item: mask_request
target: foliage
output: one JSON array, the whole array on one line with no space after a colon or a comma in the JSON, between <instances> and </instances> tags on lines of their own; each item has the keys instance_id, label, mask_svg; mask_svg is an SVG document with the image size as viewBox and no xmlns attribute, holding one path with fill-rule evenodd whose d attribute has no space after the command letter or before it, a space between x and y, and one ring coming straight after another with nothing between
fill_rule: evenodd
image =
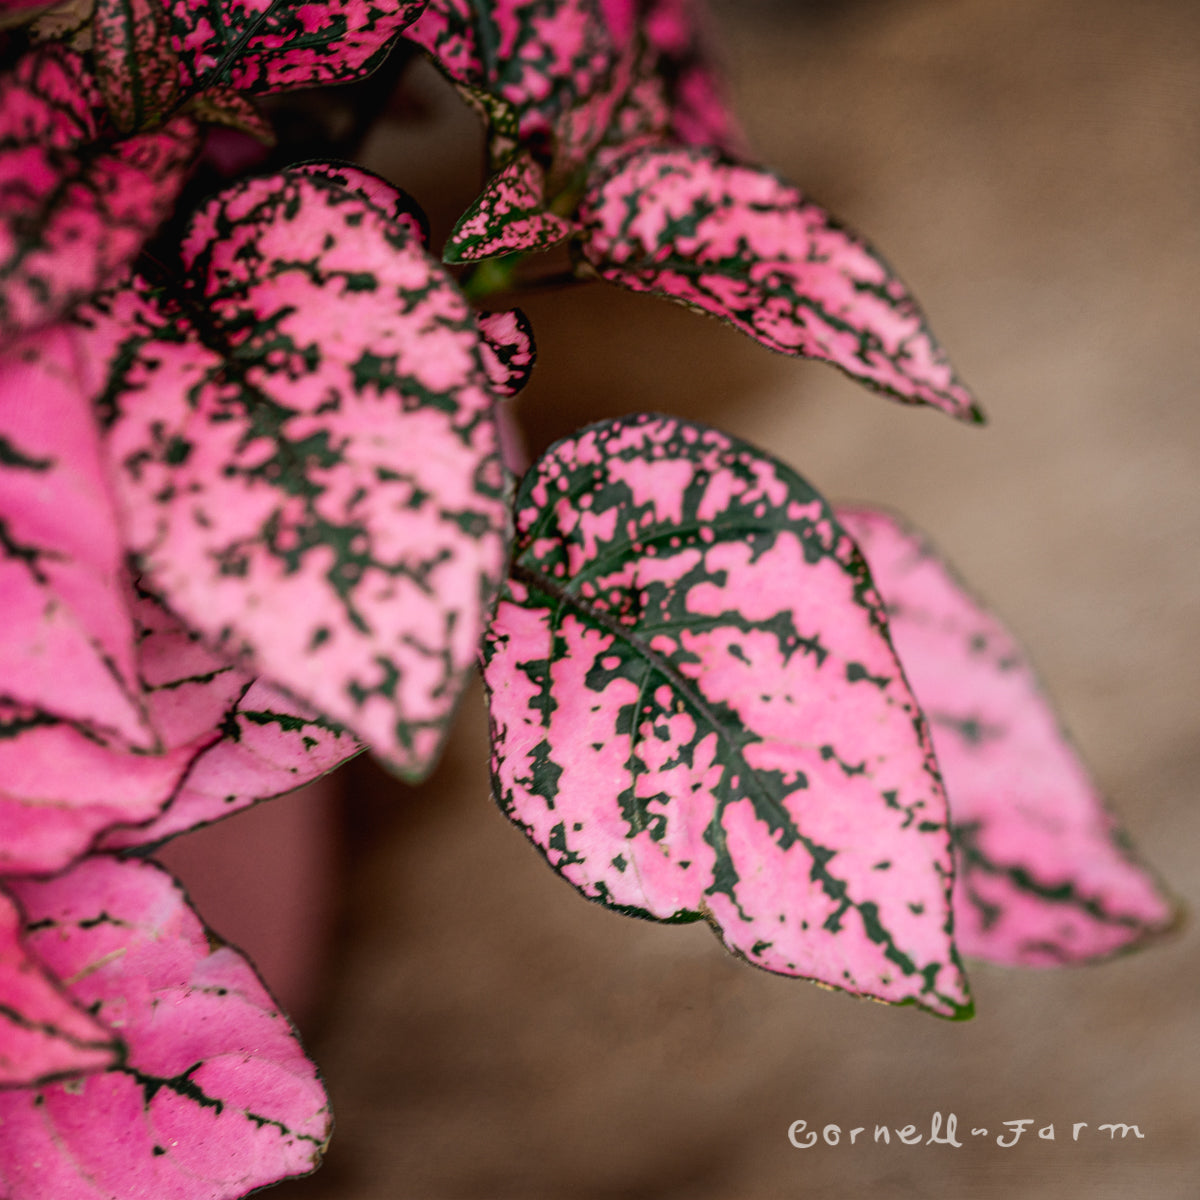
<instances>
[{"instance_id":1,"label":"foliage","mask_svg":"<svg viewBox=\"0 0 1200 1200\"><path fill-rule=\"evenodd\" d=\"M474 302L522 284L532 254L566 241L576 275L662 295L719 317L775 351L826 360L886 396L981 421L906 287L874 251L793 186L749 161L706 54L705 25L692 0L249 0L97 0L92 10L7 4L0 114L0 575L6 618L0 634L0 1178L8 1196L227 1198L313 1168L329 1135L328 1109L313 1067L246 961L207 934L168 875L143 856L162 840L314 779L365 748L406 780L429 773L477 656L488 688L495 798L558 872L590 900L652 920L709 922L732 951L764 969L954 1018L972 1011L960 953L1014 965L1088 961L1127 949L1171 924L1173 905L1138 862L1060 730L1020 649L918 535L888 513L833 509L790 466L723 433L673 416L638 414L589 428L552 446L514 488L502 450L505 405L533 369L533 335L520 311L482 312ZM257 96L362 79L402 48L423 50L486 120L489 174L437 261L416 204L391 183L340 160L236 170L215 125L271 139Z\"/></svg>"}]
</instances>

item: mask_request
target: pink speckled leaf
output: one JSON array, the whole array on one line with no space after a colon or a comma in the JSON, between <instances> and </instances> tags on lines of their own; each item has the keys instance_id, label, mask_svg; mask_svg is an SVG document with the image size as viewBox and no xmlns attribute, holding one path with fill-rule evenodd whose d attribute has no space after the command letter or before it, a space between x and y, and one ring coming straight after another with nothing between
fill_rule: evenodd
<instances>
[{"instance_id":1,"label":"pink speckled leaf","mask_svg":"<svg viewBox=\"0 0 1200 1200\"><path fill-rule=\"evenodd\" d=\"M861 558L820 497L786 466L720 432L671 418L641 415L594 426L555 445L525 477L518 498L513 566L483 651L493 731L493 787L500 804L561 874L586 896L618 910L661 920L709 919L730 948L756 965L894 1003L914 1002L940 1015L963 1015L970 1002L950 937L951 858L944 799L920 715L888 642L882 613Z\"/></svg>"},{"instance_id":2,"label":"pink speckled leaf","mask_svg":"<svg viewBox=\"0 0 1200 1200\"><path fill-rule=\"evenodd\" d=\"M744 149L744 139L724 98L722 88L710 56L706 12L696 0L644 0L636 14L627 0L600 0L611 35L621 44L628 43L636 47L637 60L632 82L612 118L601 160L620 154L638 140L678 145L708 146L736 156Z\"/></svg>"},{"instance_id":3,"label":"pink speckled leaf","mask_svg":"<svg viewBox=\"0 0 1200 1200\"><path fill-rule=\"evenodd\" d=\"M443 259L451 263L466 263L497 256L543 249L560 241L572 233L571 223L553 213L545 211L545 189L543 168L528 155L520 155L487 181L484 190L458 221L444 248Z\"/></svg>"},{"instance_id":4,"label":"pink speckled leaf","mask_svg":"<svg viewBox=\"0 0 1200 1200\"><path fill-rule=\"evenodd\" d=\"M30 709L0 701L0 875L44 873L61 870L88 850L98 833L112 825L145 822L156 816L173 796L195 758L224 735L228 719L250 682L249 677L212 653L157 604L142 596L133 604L138 632L137 658L143 698L152 725L160 739L160 754L133 753L119 746L106 745L69 724Z\"/></svg>"},{"instance_id":5,"label":"pink speckled leaf","mask_svg":"<svg viewBox=\"0 0 1200 1200\"><path fill-rule=\"evenodd\" d=\"M428 218L416 200L408 193L369 171L349 163L340 162L334 163L322 160L298 164L288 169L334 183L345 189L359 193L401 226L424 248L429 248L430 232Z\"/></svg>"},{"instance_id":6,"label":"pink speckled leaf","mask_svg":"<svg viewBox=\"0 0 1200 1200\"><path fill-rule=\"evenodd\" d=\"M22 941L23 922L11 900L0 891L0 1088L36 1084L64 1075L108 1068L117 1060L118 1047L112 1034L64 993L62 989L28 953Z\"/></svg>"},{"instance_id":7,"label":"pink speckled leaf","mask_svg":"<svg viewBox=\"0 0 1200 1200\"><path fill-rule=\"evenodd\" d=\"M135 661L135 631L127 595L123 546L90 407L81 384L72 341L62 328L52 328L13 340L0 354L0 609L0 698L84 725L97 734L119 737L129 744L151 749L157 741L143 711Z\"/></svg>"},{"instance_id":8,"label":"pink speckled leaf","mask_svg":"<svg viewBox=\"0 0 1200 1200\"><path fill-rule=\"evenodd\" d=\"M47 46L23 55L10 73L0 78L0 331L6 335L55 321L71 306L115 280L168 213L182 184L184 171L196 147L196 127L190 119L178 117L158 131L116 141L101 135L97 114L101 109L98 91L81 55L56 46Z\"/></svg>"},{"instance_id":9,"label":"pink speckled leaf","mask_svg":"<svg viewBox=\"0 0 1200 1200\"><path fill-rule=\"evenodd\" d=\"M629 155L591 187L579 211L585 231L583 255L605 279L637 291L663 295L722 318L775 351L827 360L862 382L905 402L930 404L960 418L979 420L980 414L931 335L916 304L902 283L865 243L843 230L819 207L768 171L727 162L708 150L648 146Z\"/></svg>"},{"instance_id":10,"label":"pink speckled leaf","mask_svg":"<svg viewBox=\"0 0 1200 1200\"><path fill-rule=\"evenodd\" d=\"M730 151L740 150L744 139L725 100L721 83L711 61L710 38L704 6L696 0L646 0L642 26L647 44L654 56L650 73L667 83L670 140L686 145L704 145Z\"/></svg>"},{"instance_id":11,"label":"pink speckled leaf","mask_svg":"<svg viewBox=\"0 0 1200 1200\"><path fill-rule=\"evenodd\" d=\"M1005 627L963 588L923 537L888 514L864 509L842 509L838 516L863 550L888 609L891 634L909 680L926 713L950 803L957 862L955 893L956 936L961 953L1005 964L1036 966L1094 960L1131 947L1172 924L1175 907L1137 860L1059 724L1025 656Z\"/></svg>"},{"instance_id":12,"label":"pink speckled leaf","mask_svg":"<svg viewBox=\"0 0 1200 1200\"><path fill-rule=\"evenodd\" d=\"M94 0L92 27L94 61L97 81L111 117L118 130L125 134L157 126L168 116L178 100L180 91L180 64L168 40L168 19L163 0Z\"/></svg>"},{"instance_id":13,"label":"pink speckled leaf","mask_svg":"<svg viewBox=\"0 0 1200 1200\"><path fill-rule=\"evenodd\" d=\"M548 170L551 191L557 191L585 164L607 130L620 97L628 85L633 53L618 46L600 15L598 0L501 0L485 6L469 0L432 0L404 36L422 46L450 79L466 90L502 102L516 114L518 141ZM493 154L493 162L500 166L508 156ZM509 131L501 131L506 143Z\"/></svg>"},{"instance_id":14,"label":"pink speckled leaf","mask_svg":"<svg viewBox=\"0 0 1200 1200\"><path fill-rule=\"evenodd\" d=\"M331 1128L324 1090L289 1025L244 958L209 937L173 880L158 865L96 856L48 882L23 881L13 889L27 916L27 944L79 1004L120 1035L128 1050L120 1066L70 1082L0 1094L0 1184L7 1200L232 1200L260 1187L316 1168Z\"/></svg>"},{"instance_id":15,"label":"pink speckled leaf","mask_svg":"<svg viewBox=\"0 0 1200 1200\"><path fill-rule=\"evenodd\" d=\"M421 12L426 0L322 0L321 4L274 0L170 0L168 7L172 45L182 65L181 83L188 93L223 84L243 92L263 93L344 83L365 76L381 64L399 33Z\"/></svg>"},{"instance_id":16,"label":"pink speckled leaf","mask_svg":"<svg viewBox=\"0 0 1200 1200\"><path fill-rule=\"evenodd\" d=\"M261 679L254 683L230 713L221 740L202 753L188 773L179 792L161 815L146 825L112 830L100 841L103 849L122 849L157 842L230 815L258 801L282 795L312 781L342 764L364 748L351 737Z\"/></svg>"},{"instance_id":17,"label":"pink speckled leaf","mask_svg":"<svg viewBox=\"0 0 1200 1200\"><path fill-rule=\"evenodd\" d=\"M530 378L536 359L536 349L530 324L525 314L519 309L480 314L478 319L481 336L482 361L494 392L504 397L513 397L522 390Z\"/></svg>"},{"instance_id":18,"label":"pink speckled leaf","mask_svg":"<svg viewBox=\"0 0 1200 1200\"><path fill-rule=\"evenodd\" d=\"M363 195L305 171L248 181L211 201L195 218L182 248L192 285L172 296L134 287L116 296L96 319L100 340L122 330L104 391L110 461L130 547L138 556L149 586L197 631L368 744L397 772L417 778L430 768L473 658L504 567L507 535L506 486L474 312L409 231Z\"/></svg>"}]
</instances>

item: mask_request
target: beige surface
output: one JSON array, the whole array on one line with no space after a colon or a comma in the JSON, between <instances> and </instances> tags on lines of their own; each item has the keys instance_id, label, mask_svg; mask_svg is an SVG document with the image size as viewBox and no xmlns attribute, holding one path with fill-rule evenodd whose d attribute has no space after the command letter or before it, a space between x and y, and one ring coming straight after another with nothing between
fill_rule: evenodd
<instances>
[{"instance_id":1,"label":"beige surface","mask_svg":"<svg viewBox=\"0 0 1200 1200\"><path fill-rule=\"evenodd\" d=\"M1088 759L1145 853L1193 908L1200 907L1197 662L1200 579L1198 252L1200 11L1192 0L986 0L918 3L729 3L720 8L739 106L760 155L871 237L906 276L993 419L984 431L877 399L825 367L779 359L701 316L597 286L530 302L542 363L519 409L536 446L604 415L655 408L719 424L784 456L830 496L893 504L924 526L1027 643ZM895 1197L1194 1200L1200 1193L1200 960L1194 923L1173 943L1101 968L1037 974L973 968L978 1018L962 1025L860 1002L757 972L728 958L704 927L664 928L613 916L575 897L489 803L480 699L470 695L444 766L430 785L411 792L360 769L352 775L359 829L330 1014L314 1047L334 1099L339 1128L323 1174L273 1194L310 1200ZM1057 1140L963 1146L790 1148L789 1123L927 1126L934 1110L955 1111L966 1130L1024 1117L1055 1126ZM403 128L385 145L397 179L424 200L442 192L441 224L471 194L474 161L432 159L444 140ZM1145 1140L1110 1143L1094 1127L1105 1120L1138 1123ZM1073 1144L1070 1124L1090 1123Z\"/></svg>"}]
</instances>

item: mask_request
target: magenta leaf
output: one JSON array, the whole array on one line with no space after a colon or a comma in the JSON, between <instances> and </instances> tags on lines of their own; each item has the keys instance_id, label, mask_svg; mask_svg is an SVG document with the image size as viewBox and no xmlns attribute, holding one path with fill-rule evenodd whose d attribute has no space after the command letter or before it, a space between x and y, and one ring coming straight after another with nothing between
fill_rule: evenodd
<instances>
[{"instance_id":1,"label":"magenta leaf","mask_svg":"<svg viewBox=\"0 0 1200 1200\"><path fill-rule=\"evenodd\" d=\"M543 168L529 156L522 153L489 179L484 190L458 221L446 243L443 256L447 263L464 263L507 254L540 250L561 241L572 232L572 223L544 209L545 193Z\"/></svg>"},{"instance_id":2,"label":"magenta leaf","mask_svg":"<svg viewBox=\"0 0 1200 1200\"><path fill-rule=\"evenodd\" d=\"M114 1065L119 1049L111 1033L62 992L61 986L27 952L22 941L22 921L11 900L0 891L0 1088L42 1083L63 1075L93 1071Z\"/></svg>"},{"instance_id":3,"label":"magenta leaf","mask_svg":"<svg viewBox=\"0 0 1200 1200\"><path fill-rule=\"evenodd\" d=\"M64 1083L0 1094L0 1180L8 1200L232 1200L254 1189L316 1168L329 1135L330 1119L323 1089L293 1032L245 959L210 937L169 875L152 863L93 857L53 880L13 885L27 918L26 942L74 999L105 1026L119 1032L128 1052L119 1066Z\"/></svg>"},{"instance_id":4,"label":"magenta leaf","mask_svg":"<svg viewBox=\"0 0 1200 1200\"><path fill-rule=\"evenodd\" d=\"M144 821L155 815L172 795L200 747L182 746L157 754L137 754L101 745L72 726L34 711L0 703L0 872L7 874L43 873L60 870L88 850L98 832L116 823Z\"/></svg>"},{"instance_id":5,"label":"magenta leaf","mask_svg":"<svg viewBox=\"0 0 1200 1200\"><path fill-rule=\"evenodd\" d=\"M677 145L707 146L735 155L742 150L744 139L724 99L722 87L710 60L705 12L697 0L645 0L636 18L631 6L622 0L602 0L608 27L618 42L641 40L633 80L612 120L612 125L605 139L607 146L619 155L639 139Z\"/></svg>"},{"instance_id":6,"label":"magenta leaf","mask_svg":"<svg viewBox=\"0 0 1200 1200\"><path fill-rule=\"evenodd\" d=\"M406 230L424 249L429 247L430 235L428 218L416 200L408 193L369 171L348 163L331 163L323 160L300 164L288 169L336 184L346 190L359 193Z\"/></svg>"},{"instance_id":7,"label":"magenta leaf","mask_svg":"<svg viewBox=\"0 0 1200 1200\"><path fill-rule=\"evenodd\" d=\"M136 601L137 655L143 702L160 741L160 754L131 753L123 747L107 745L71 725L31 709L0 702L0 873L10 875L59 871L87 851L98 834L112 825L145 822L156 816L176 792L187 770L201 753L220 738L250 679L208 650L161 607L143 596Z\"/></svg>"},{"instance_id":8,"label":"magenta leaf","mask_svg":"<svg viewBox=\"0 0 1200 1200\"><path fill-rule=\"evenodd\" d=\"M101 98L81 56L60 47L48 46L23 55L10 73L0 78L0 331L7 335L55 321L72 305L114 281L171 209L196 146L195 125L189 118L177 118L156 132L116 141L104 136L96 121Z\"/></svg>"},{"instance_id":9,"label":"magenta leaf","mask_svg":"<svg viewBox=\"0 0 1200 1200\"><path fill-rule=\"evenodd\" d=\"M493 391L504 397L513 397L522 390L530 378L536 358L536 349L530 324L525 314L518 309L479 314L478 320L481 337L481 357Z\"/></svg>"},{"instance_id":10,"label":"magenta leaf","mask_svg":"<svg viewBox=\"0 0 1200 1200\"><path fill-rule=\"evenodd\" d=\"M180 68L178 60L168 41L167 13L162 0L94 0L92 27L93 53L97 81L111 117L118 130L126 134L157 126L170 114L180 95Z\"/></svg>"},{"instance_id":11,"label":"magenta leaf","mask_svg":"<svg viewBox=\"0 0 1200 1200\"><path fill-rule=\"evenodd\" d=\"M113 850L154 843L233 814L260 800L276 797L315 780L360 752L364 748L348 735L260 679L251 686L223 723L224 736L197 758L179 791L162 814L146 825L110 830L101 841L102 848Z\"/></svg>"},{"instance_id":12,"label":"magenta leaf","mask_svg":"<svg viewBox=\"0 0 1200 1200\"><path fill-rule=\"evenodd\" d=\"M549 190L553 196L586 164L608 129L617 106L630 81L634 49L618 45L600 14L598 0L501 0L484 6L468 0L432 0L404 36L423 47L448 77L489 109L497 102L514 113L516 129L494 129L506 146L513 133L522 148L547 169ZM511 154L493 146L492 161L498 168L508 162Z\"/></svg>"},{"instance_id":13,"label":"magenta leaf","mask_svg":"<svg viewBox=\"0 0 1200 1200\"><path fill-rule=\"evenodd\" d=\"M1175 907L1137 860L1059 724L1029 663L1005 627L962 587L924 538L889 514L865 509L842 509L837 516L861 546L888 607L890 632L906 673L926 713L950 803L958 866L954 896L956 936L961 953L1005 964L1034 966L1094 960L1133 946L1172 924Z\"/></svg>"},{"instance_id":14,"label":"magenta leaf","mask_svg":"<svg viewBox=\"0 0 1200 1200\"><path fill-rule=\"evenodd\" d=\"M135 658L135 630L128 600L123 547L91 411L80 381L72 341L62 328L52 328L14 340L0 355L0 595L5 619L0 624L0 697L12 703L81 724L97 735L114 736L146 750L157 744L141 703Z\"/></svg>"},{"instance_id":15,"label":"magenta leaf","mask_svg":"<svg viewBox=\"0 0 1200 1200\"><path fill-rule=\"evenodd\" d=\"M130 545L150 587L193 629L370 746L398 773L416 778L429 770L473 659L503 570L507 535L506 486L474 312L402 221L392 220L375 202L307 170L245 182L214 199L196 217L182 247L191 285L155 294L143 283L113 297L95 319L97 338L116 344L101 404L108 427L107 448Z\"/></svg>"},{"instance_id":16,"label":"magenta leaf","mask_svg":"<svg viewBox=\"0 0 1200 1200\"><path fill-rule=\"evenodd\" d=\"M513 566L483 652L493 731L493 787L500 804L560 873L587 897L624 912L666 921L708 918L731 949L760 967L895 1003L916 1003L940 1015L964 1015L970 1002L950 937L951 854L943 795L921 718L886 636L884 618L861 557L819 496L785 465L717 431L671 418L641 415L594 426L554 446L525 477L517 500Z\"/></svg>"},{"instance_id":17,"label":"magenta leaf","mask_svg":"<svg viewBox=\"0 0 1200 1200\"><path fill-rule=\"evenodd\" d=\"M902 283L867 245L838 226L823 210L768 171L729 163L708 150L650 146L632 153L592 185L579 210L584 230L583 253L603 278L637 291L663 295L718 316L775 351L827 360L862 382L906 402L930 404L960 418L983 419L925 325L923 315Z\"/></svg>"},{"instance_id":18,"label":"magenta leaf","mask_svg":"<svg viewBox=\"0 0 1200 1200\"><path fill-rule=\"evenodd\" d=\"M725 100L721 83L711 62L706 13L699 0L647 0L642 24L647 45L654 57L649 74L666 83L670 118L669 133L672 140L685 145L704 145L735 153L742 148L743 137Z\"/></svg>"},{"instance_id":19,"label":"magenta leaf","mask_svg":"<svg viewBox=\"0 0 1200 1200\"><path fill-rule=\"evenodd\" d=\"M182 65L181 82L185 91L193 92L219 85L246 92L263 93L344 83L369 74L384 60L398 34L421 12L426 0L322 0L321 4L282 0L168 0L172 45Z\"/></svg>"}]
</instances>

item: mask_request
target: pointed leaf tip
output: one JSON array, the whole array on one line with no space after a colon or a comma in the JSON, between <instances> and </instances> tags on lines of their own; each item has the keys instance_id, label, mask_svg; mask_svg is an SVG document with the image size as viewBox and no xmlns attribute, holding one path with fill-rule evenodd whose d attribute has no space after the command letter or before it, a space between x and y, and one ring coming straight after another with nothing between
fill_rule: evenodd
<instances>
[{"instance_id":1,"label":"pointed leaf tip","mask_svg":"<svg viewBox=\"0 0 1200 1200\"><path fill-rule=\"evenodd\" d=\"M910 1001L949 1017L969 1000L948 931L951 860L944 801L916 707L884 632L882 615L861 560L820 496L777 460L714 430L671 418L638 416L591 427L555 445L525 476L517 502L513 567L483 651L493 733L493 780L497 800L558 871L587 897L619 910L662 920L709 918L729 947L760 967L895 1003Z\"/></svg>"},{"instance_id":2,"label":"pointed leaf tip","mask_svg":"<svg viewBox=\"0 0 1200 1200\"><path fill-rule=\"evenodd\" d=\"M856 379L903 402L928 404L961 419L978 420L978 411L968 390L959 382L906 287L866 243L848 232L801 192L765 170L731 163L712 150L654 146L631 152L593 182L579 209L584 235L581 252L603 278L636 291L656 293L720 317L774 351L828 361Z\"/></svg>"},{"instance_id":3,"label":"pointed leaf tip","mask_svg":"<svg viewBox=\"0 0 1200 1200\"><path fill-rule=\"evenodd\" d=\"M360 192L305 170L247 181L216 197L197 215L183 246L189 284L152 294L143 283L112 299L95 323L124 331L118 354L110 354L106 393L113 398L106 447L130 545L153 589L198 632L365 743L404 777L419 778L430 770L469 670L503 570L507 543L507 477L500 459L492 396L480 358L477 317L440 266L424 252L407 220L394 218ZM202 338L190 314L204 312Z\"/></svg>"}]
</instances>

